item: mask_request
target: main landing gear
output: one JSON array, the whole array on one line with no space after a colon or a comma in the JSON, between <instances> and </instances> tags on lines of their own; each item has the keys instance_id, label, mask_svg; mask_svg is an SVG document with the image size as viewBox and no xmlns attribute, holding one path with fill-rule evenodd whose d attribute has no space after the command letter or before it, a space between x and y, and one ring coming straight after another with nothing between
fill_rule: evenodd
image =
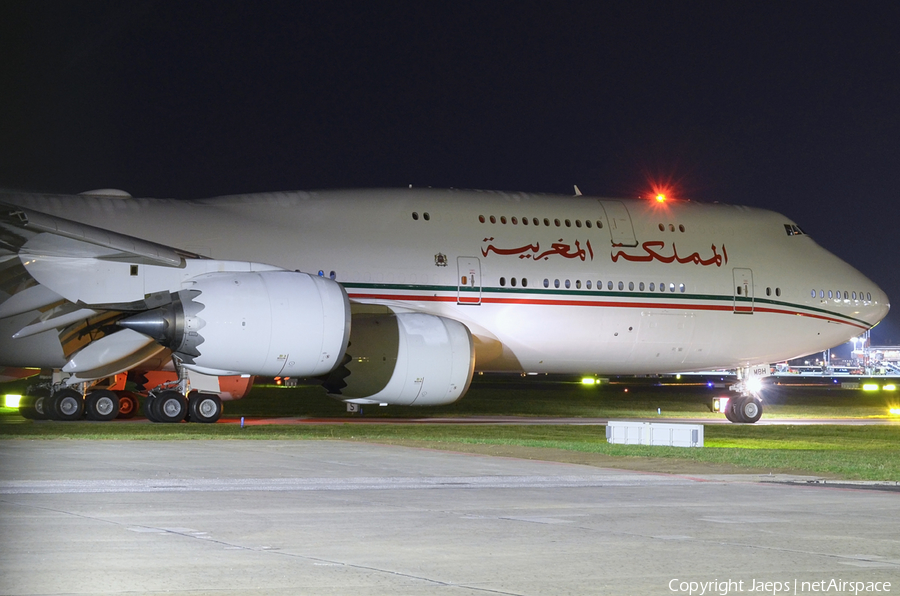
<instances>
[{"instance_id":1,"label":"main landing gear","mask_svg":"<svg viewBox=\"0 0 900 596\"><path fill-rule=\"evenodd\" d=\"M52 386L39 386L30 388L20 402L19 413L26 419L70 421L84 419L96 421L108 421L117 418L124 419L133 417L137 410L137 395L127 391L115 391L107 389L93 389L84 393L73 387L58 387L54 392Z\"/></svg>"},{"instance_id":2,"label":"main landing gear","mask_svg":"<svg viewBox=\"0 0 900 596\"><path fill-rule=\"evenodd\" d=\"M214 423L219 419L222 413L222 402L217 394L200 392L191 390L190 374L181 366L180 360L173 358L178 375L178 380L164 383L150 391L144 405L145 416L152 422L167 423L172 423L184 421L204 423Z\"/></svg>"},{"instance_id":3,"label":"main landing gear","mask_svg":"<svg viewBox=\"0 0 900 596\"><path fill-rule=\"evenodd\" d=\"M151 392L144 404L144 414L150 422L167 423L180 422L184 420L191 422L212 423L218 420L222 412L221 400L217 395L193 391L186 397L175 389L166 389L158 392Z\"/></svg>"},{"instance_id":4,"label":"main landing gear","mask_svg":"<svg viewBox=\"0 0 900 596\"><path fill-rule=\"evenodd\" d=\"M42 420L74 421L84 419L95 421L108 421L118 418L122 419L133 418L139 409L138 396L130 391L101 388L92 388L93 382L83 382L67 386L61 382L30 387L20 402L19 411L22 416L29 419ZM192 391L185 396L186 381L182 380L152 390L144 402L144 413L151 422L170 423L185 421L205 423L217 422L222 413L222 404L219 395Z\"/></svg>"}]
</instances>

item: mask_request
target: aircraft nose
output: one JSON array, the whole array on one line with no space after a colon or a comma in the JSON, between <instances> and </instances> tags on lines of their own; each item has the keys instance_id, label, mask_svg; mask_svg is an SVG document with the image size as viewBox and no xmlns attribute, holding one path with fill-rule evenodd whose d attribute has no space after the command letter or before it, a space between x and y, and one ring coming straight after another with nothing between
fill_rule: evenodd
<instances>
[{"instance_id":1,"label":"aircraft nose","mask_svg":"<svg viewBox=\"0 0 900 596\"><path fill-rule=\"evenodd\" d=\"M869 309L869 316L867 320L871 326L875 325L887 316L890 310L890 302L886 293L880 288L873 283L875 289L872 293L872 300Z\"/></svg>"}]
</instances>

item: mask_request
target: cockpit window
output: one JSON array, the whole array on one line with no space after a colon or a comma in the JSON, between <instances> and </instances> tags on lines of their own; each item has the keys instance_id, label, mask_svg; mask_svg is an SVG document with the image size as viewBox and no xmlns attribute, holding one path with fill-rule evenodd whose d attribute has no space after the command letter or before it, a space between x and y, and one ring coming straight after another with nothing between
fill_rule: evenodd
<instances>
[{"instance_id":1,"label":"cockpit window","mask_svg":"<svg viewBox=\"0 0 900 596\"><path fill-rule=\"evenodd\" d=\"M805 235L805 234L800 227L794 224L784 224L785 230L788 236Z\"/></svg>"}]
</instances>

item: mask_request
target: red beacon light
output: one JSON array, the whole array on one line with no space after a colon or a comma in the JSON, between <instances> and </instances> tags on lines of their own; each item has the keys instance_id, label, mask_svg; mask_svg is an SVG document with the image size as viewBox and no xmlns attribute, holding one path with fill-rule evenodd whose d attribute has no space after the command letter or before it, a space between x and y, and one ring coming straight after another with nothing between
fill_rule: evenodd
<instances>
[{"instance_id":1,"label":"red beacon light","mask_svg":"<svg viewBox=\"0 0 900 596\"><path fill-rule=\"evenodd\" d=\"M649 185L649 192L645 192L644 197L654 203L662 206L677 200L675 197L678 195L677 188L670 183L662 183L651 181Z\"/></svg>"}]
</instances>

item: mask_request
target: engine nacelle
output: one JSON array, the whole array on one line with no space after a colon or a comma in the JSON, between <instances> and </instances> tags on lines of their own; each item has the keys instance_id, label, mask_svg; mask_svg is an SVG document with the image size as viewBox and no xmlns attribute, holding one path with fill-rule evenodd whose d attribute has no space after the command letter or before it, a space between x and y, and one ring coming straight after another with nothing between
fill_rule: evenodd
<instances>
[{"instance_id":1,"label":"engine nacelle","mask_svg":"<svg viewBox=\"0 0 900 596\"><path fill-rule=\"evenodd\" d=\"M340 285L329 279L291 271L209 273L193 278L189 288L172 295L172 303L131 317L118 324L154 338L173 352L187 368L210 375L316 376L328 373L338 365L347 348L350 326L350 308L347 294Z\"/></svg>"},{"instance_id":2,"label":"engine nacelle","mask_svg":"<svg viewBox=\"0 0 900 596\"><path fill-rule=\"evenodd\" d=\"M453 403L465 393L471 382L474 369L474 343L468 328L460 322L432 315L418 313L380 314L353 314L350 342L343 364L330 374L323 385L331 396L349 403L429 406Z\"/></svg>"}]
</instances>

